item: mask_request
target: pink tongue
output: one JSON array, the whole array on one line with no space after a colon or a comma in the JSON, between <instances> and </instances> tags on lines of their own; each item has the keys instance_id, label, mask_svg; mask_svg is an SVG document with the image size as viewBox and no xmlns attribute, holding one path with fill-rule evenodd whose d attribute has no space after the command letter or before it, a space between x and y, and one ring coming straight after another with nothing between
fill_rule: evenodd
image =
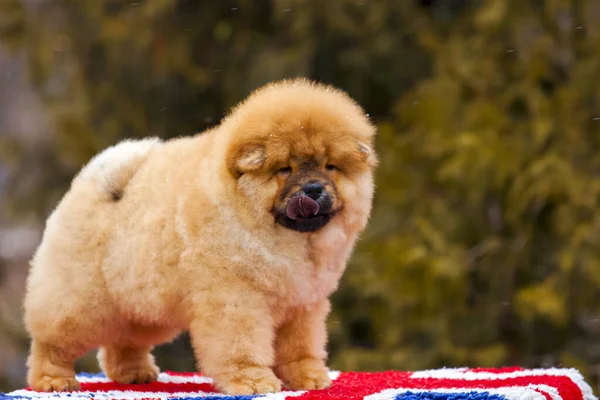
<instances>
[{"instance_id":1,"label":"pink tongue","mask_svg":"<svg viewBox=\"0 0 600 400\"><path fill-rule=\"evenodd\" d=\"M318 203L311 198L307 196L293 196L289 201L286 209L286 213L288 217L295 220L301 217L307 218L316 215L319 211L320 207L319 207Z\"/></svg>"}]
</instances>

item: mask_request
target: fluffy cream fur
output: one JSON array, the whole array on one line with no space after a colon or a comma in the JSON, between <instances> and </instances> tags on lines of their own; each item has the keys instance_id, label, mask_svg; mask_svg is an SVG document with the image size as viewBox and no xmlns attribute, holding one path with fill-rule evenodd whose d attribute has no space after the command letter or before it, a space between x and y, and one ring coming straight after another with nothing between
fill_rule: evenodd
<instances>
[{"instance_id":1,"label":"fluffy cream fur","mask_svg":"<svg viewBox=\"0 0 600 400\"><path fill-rule=\"evenodd\" d=\"M372 173L377 158L371 149L374 130L361 109L342 92L301 79L272 84L254 93L216 128L200 135L163 142L156 139L123 142L94 157L74 180L70 189L48 219L43 239L32 262L25 305L25 323L32 337L28 379L33 389L47 391L77 389L73 362L90 349L99 348L99 364L112 380L129 383L156 380L158 370L150 353L152 346L172 340L180 331L189 329L200 368L224 391L233 395L280 391L282 382L291 389L320 389L330 384L326 371L326 317L330 308L328 297L336 288L358 234L364 229L370 212L373 192ZM338 213L320 231L300 233L275 223L272 212L286 179L273 172L283 163L316 156L337 162L340 169L327 175L337 188Z\"/></svg>"}]
</instances>

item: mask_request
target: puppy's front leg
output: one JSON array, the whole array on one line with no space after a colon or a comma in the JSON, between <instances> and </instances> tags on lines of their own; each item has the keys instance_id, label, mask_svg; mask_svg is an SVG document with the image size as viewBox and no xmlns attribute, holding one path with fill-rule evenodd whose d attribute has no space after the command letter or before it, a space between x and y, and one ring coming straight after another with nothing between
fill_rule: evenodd
<instances>
[{"instance_id":1,"label":"puppy's front leg","mask_svg":"<svg viewBox=\"0 0 600 400\"><path fill-rule=\"evenodd\" d=\"M329 299L325 299L310 306L296 308L291 319L279 330L276 341L276 364L275 371L287 387L294 390L301 390L322 389L330 386L331 382L325 365L327 336L326 327L326 319L330 309Z\"/></svg>"},{"instance_id":2,"label":"puppy's front leg","mask_svg":"<svg viewBox=\"0 0 600 400\"><path fill-rule=\"evenodd\" d=\"M274 355L273 343L274 339L274 326L269 308L261 294L234 285L234 292L220 293L207 297L206 301L196 305L195 317L190 326L190 333L197 360L202 371L214 379L217 387L225 393L235 395L277 392L281 390L281 383L272 370Z\"/></svg>"}]
</instances>

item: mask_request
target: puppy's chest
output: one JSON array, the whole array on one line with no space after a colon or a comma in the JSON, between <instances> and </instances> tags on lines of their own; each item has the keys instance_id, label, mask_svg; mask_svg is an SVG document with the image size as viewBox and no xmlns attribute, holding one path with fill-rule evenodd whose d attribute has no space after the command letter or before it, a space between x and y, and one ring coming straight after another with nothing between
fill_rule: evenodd
<instances>
[{"instance_id":1,"label":"puppy's chest","mask_svg":"<svg viewBox=\"0 0 600 400\"><path fill-rule=\"evenodd\" d=\"M290 306L296 306L312 304L329 296L337 289L340 279L345 269L348 258L352 249L353 240L340 231L336 230L328 234L322 235L310 244L310 252L304 260L292 266L287 284L287 291L283 294L290 303Z\"/></svg>"},{"instance_id":2,"label":"puppy's chest","mask_svg":"<svg viewBox=\"0 0 600 400\"><path fill-rule=\"evenodd\" d=\"M292 272L284 286L279 292L279 296L286 305L293 307L312 304L327 297L336 289L342 273L342 268L333 268L322 265L316 265L310 262L307 262L300 265L295 265Z\"/></svg>"}]
</instances>

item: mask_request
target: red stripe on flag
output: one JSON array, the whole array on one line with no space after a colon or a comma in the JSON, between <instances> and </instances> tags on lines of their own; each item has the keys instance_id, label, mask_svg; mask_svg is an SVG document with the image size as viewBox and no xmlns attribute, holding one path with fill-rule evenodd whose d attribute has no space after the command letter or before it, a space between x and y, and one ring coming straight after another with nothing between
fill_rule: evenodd
<instances>
[{"instance_id":1,"label":"red stripe on flag","mask_svg":"<svg viewBox=\"0 0 600 400\"><path fill-rule=\"evenodd\" d=\"M405 372L391 372L365 373L341 373L339 377L334 381L329 389L310 391L294 399L295 400L337 400L341 399L356 400L362 399L365 396L377 393L387 389L391 389L405 386L410 380L411 373Z\"/></svg>"},{"instance_id":2,"label":"red stripe on flag","mask_svg":"<svg viewBox=\"0 0 600 400\"><path fill-rule=\"evenodd\" d=\"M543 395L546 399L547 400L552 400L552 398L550 394L542 390L535 388L534 387L534 391L535 391Z\"/></svg>"},{"instance_id":3,"label":"red stripe on flag","mask_svg":"<svg viewBox=\"0 0 600 400\"><path fill-rule=\"evenodd\" d=\"M462 389L466 392L473 389L495 389L508 388L512 386L546 385L557 389L563 399L578 400L583 400L583 394L577 385L568 377L548 375L538 376L532 375L520 377L508 378L469 380L459 379L411 378L411 373L393 372L382 372L380 373L342 373L338 379L334 381L332 387L328 389L308 392L297 398L297 400L310 400L361 399L365 396L381 392L387 389L403 388L424 391L438 389ZM539 390L547 399L551 400L549 394Z\"/></svg>"},{"instance_id":4,"label":"red stripe on flag","mask_svg":"<svg viewBox=\"0 0 600 400\"><path fill-rule=\"evenodd\" d=\"M114 391L125 391L148 392L164 392L168 393L183 392L195 392L218 393L218 391L211 383L167 383L159 382L135 384L122 384L111 382L87 382L85 383L81 383L81 391L99 392Z\"/></svg>"}]
</instances>

